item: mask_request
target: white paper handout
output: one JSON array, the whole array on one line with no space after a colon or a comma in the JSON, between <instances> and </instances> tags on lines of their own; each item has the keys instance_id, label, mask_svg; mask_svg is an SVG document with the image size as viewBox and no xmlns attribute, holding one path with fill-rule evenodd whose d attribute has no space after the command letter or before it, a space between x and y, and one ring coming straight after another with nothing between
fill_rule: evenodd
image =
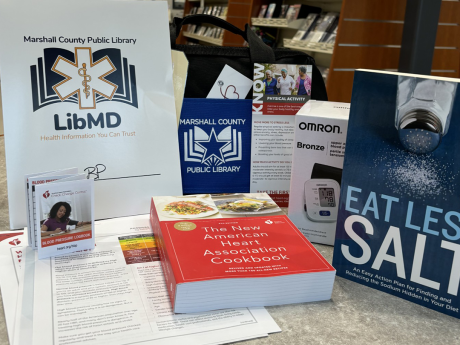
<instances>
[{"instance_id":1,"label":"white paper handout","mask_svg":"<svg viewBox=\"0 0 460 345\"><path fill-rule=\"evenodd\" d=\"M2 295L3 308L5 315L6 326L10 343L13 343L14 326L16 314L16 302L18 293L19 281L21 276L20 271L22 268L24 257L24 250L27 246L27 237L23 231L2 231L0 234L0 288Z\"/></svg>"},{"instance_id":2,"label":"white paper handout","mask_svg":"<svg viewBox=\"0 0 460 345\"><path fill-rule=\"evenodd\" d=\"M147 213L151 195L178 195L182 193L173 86L170 42L168 26L167 4L163 2L61 2L46 1L21 3L5 0L0 3L0 63L1 75L10 222L11 229L26 226L23 176L35 172L56 170L73 166L95 179L95 215L96 219Z\"/></svg>"},{"instance_id":3,"label":"white paper handout","mask_svg":"<svg viewBox=\"0 0 460 345\"><path fill-rule=\"evenodd\" d=\"M34 286L35 262L36 251L29 247L23 247L22 252L22 264L21 269L18 273L19 279L19 284L17 290L17 297L14 325L8 328L8 332L11 328L14 333L13 337L9 339L11 345L29 345L33 343L33 308ZM8 297L2 293L2 298Z\"/></svg>"},{"instance_id":4,"label":"white paper handout","mask_svg":"<svg viewBox=\"0 0 460 345\"><path fill-rule=\"evenodd\" d=\"M35 260L34 297L23 295L23 303L33 301L33 343L37 345L54 343L56 345L81 344L150 344L153 339L156 344L172 345L193 344L215 344L241 340L263 336L280 330L268 313L264 308L245 308L224 310L195 314L176 314L172 312L160 264L156 252L156 245L146 217L140 218L131 217L117 221L111 220L97 223L97 234L106 234L105 238L97 236L97 245L94 250L76 253L43 260ZM28 327L27 319L21 318L27 322L23 326ZM29 338L23 337L24 342Z\"/></svg>"},{"instance_id":5,"label":"white paper handout","mask_svg":"<svg viewBox=\"0 0 460 345\"><path fill-rule=\"evenodd\" d=\"M227 65L225 65L215 83L206 98L221 99L245 99L253 84L252 80L249 79L239 72Z\"/></svg>"}]
</instances>

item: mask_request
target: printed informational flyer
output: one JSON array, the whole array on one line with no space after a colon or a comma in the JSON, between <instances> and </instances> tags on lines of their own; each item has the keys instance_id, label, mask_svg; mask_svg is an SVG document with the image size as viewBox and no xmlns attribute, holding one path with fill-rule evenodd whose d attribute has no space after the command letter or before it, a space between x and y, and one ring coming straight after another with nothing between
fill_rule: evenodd
<instances>
[{"instance_id":1,"label":"printed informational flyer","mask_svg":"<svg viewBox=\"0 0 460 345\"><path fill-rule=\"evenodd\" d=\"M261 64L255 63L254 75L252 121L251 161L251 183L250 191L258 193L267 192L280 207L288 207L293 147L294 141L295 113L310 99L312 80L312 65Z\"/></svg>"},{"instance_id":2,"label":"printed informational flyer","mask_svg":"<svg viewBox=\"0 0 460 345\"><path fill-rule=\"evenodd\" d=\"M14 323L11 327L14 335L10 340L10 345L29 345L33 343L33 302L34 282L35 258L37 251L29 247L23 247L22 254L22 259L21 270L18 271L19 283L17 289L17 298ZM2 292L2 298L6 298Z\"/></svg>"},{"instance_id":3,"label":"printed informational flyer","mask_svg":"<svg viewBox=\"0 0 460 345\"><path fill-rule=\"evenodd\" d=\"M96 219L100 219L147 213L151 195L182 195L176 115L175 110L167 4L163 2L141 1L130 2L122 1L65 2L44 0L39 2L28 2L26 6L15 1L1 1L0 6L0 61L8 190L10 227L14 229L26 226L25 197L23 176L36 172L75 167L95 180ZM135 18L136 25L132 25L130 18Z\"/></svg>"},{"instance_id":4,"label":"printed informational flyer","mask_svg":"<svg viewBox=\"0 0 460 345\"><path fill-rule=\"evenodd\" d=\"M206 313L192 314L176 314L172 312L158 256L156 243L148 223L148 215L141 217L130 217L123 219L100 222L96 224L98 236L96 249L42 260L35 259L34 296L21 295L23 304L33 301L33 328L32 339L34 344L53 344L60 345L80 343L89 344L116 344L149 343L154 339L156 344L216 344L237 341L266 335L272 332L279 332L279 328L264 308L247 308L220 310ZM26 344L28 339L24 335L22 343ZM23 305L22 311L29 312Z\"/></svg>"},{"instance_id":5,"label":"printed informational flyer","mask_svg":"<svg viewBox=\"0 0 460 345\"><path fill-rule=\"evenodd\" d=\"M23 266L24 248L27 248L27 237L23 231L2 231L0 234L0 263L1 267L0 272L0 288L2 295L2 301L9 341L12 345L13 339L14 327L16 315L16 302L18 294L19 280L21 275L20 272Z\"/></svg>"}]
</instances>

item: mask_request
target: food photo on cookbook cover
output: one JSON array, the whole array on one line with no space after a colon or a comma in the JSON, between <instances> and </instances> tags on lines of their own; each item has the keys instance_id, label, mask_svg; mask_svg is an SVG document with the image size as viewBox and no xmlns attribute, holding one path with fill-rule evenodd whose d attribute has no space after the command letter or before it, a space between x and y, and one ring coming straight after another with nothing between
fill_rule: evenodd
<instances>
[{"instance_id":1,"label":"food photo on cookbook cover","mask_svg":"<svg viewBox=\"0 0 460 345\"><path fill-rule=\"evenodd\" d=\"M279 206L265 193L222 193L218 194L203 194L180 196L168 196L152 197L155 203L156 211L160 221L187 219L230 218L253 217L272 215L283 215L285 214Z\"/></svg>"}]
</instances>

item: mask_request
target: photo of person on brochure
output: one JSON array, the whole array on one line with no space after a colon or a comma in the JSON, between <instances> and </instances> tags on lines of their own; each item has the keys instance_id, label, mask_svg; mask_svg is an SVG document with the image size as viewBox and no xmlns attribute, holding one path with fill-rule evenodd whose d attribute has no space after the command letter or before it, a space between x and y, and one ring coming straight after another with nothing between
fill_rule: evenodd
<instances>
[{"instance_id":1,"label":"photo of person on brochure","mask_svg":"<svg viewBox=\"0 0 460 345\"><path fill-rule=\"evenodd\" d=\"M304 66L300 66L298 71L299 75L296 82L295 87L297 90L297 95L311 95L311 78L307 73L307 68Z\"/></svg>"},{"instance_id":2,"label":"photo of person on brochure","mask_svg":"<svg viewBox=\"0 0 460 345\"><path fill-rule=\"evenodd\" d=\"M295 86L295 82L293 78L289 75L287 69L283 68L282 70L281 68L281 77L278 77L277 82L277 87L279 90L280 95L291 95L293 90Z\"/></svg>"},{"instance_id":3,"label":"photo of person on brochure","mask_svg":"<svg viewBox=\"0 0 460 345\"><path fill-rule=\"evenodd\" d=\"M273 78L273 74L271 70L266 70L265 73L266 78L263 81L265 87L264 89L264 93L268 95L275 95L279 94L277 84L277 80Z\"/></svg>"},{"instance_id":4,"label":"photo of person on brochure","mask_svg":"<svg viewBox=\"0 0 460 345\"><path fill-rule=\"evenodd\" d=\"M69 203L64 201L59 201L54 204L51 208L48 214L48 218L41 222L41 237L47 237L53 235L60 234L64 234L69 232L73 230L87 230L88 225L91 226L91 221L74 220L70 218L71 213L72 209Z\"/></svg>"},{"instance_id":5,"label":"photo of person on brochure","mask_svg":"<svg viewBox=\"0 0 460 345\"><path fill-rule=\"evenodd\" d=\"M271 64L263 64L264 68L264 77L263 81L264 85L264 95L274 95L283 96L283 98L288 98L291 96L306 96L305 103L311 95L312 79L312 66L310 65Z\"/></svg>"},{"instance_id":6,"label":"photo of person on brochure","mask_svg":"<svg viewBox=\"0 0 460 345\"><path fill-rule=\"evenodd\" d=\"M253 95L259 109L258 111L263 115L295 115L302 106L310 100L312 93L312 79L313 65L277 64L266 63L264 64L254 63L254 91Z\"/></svg>"}]
</instances>

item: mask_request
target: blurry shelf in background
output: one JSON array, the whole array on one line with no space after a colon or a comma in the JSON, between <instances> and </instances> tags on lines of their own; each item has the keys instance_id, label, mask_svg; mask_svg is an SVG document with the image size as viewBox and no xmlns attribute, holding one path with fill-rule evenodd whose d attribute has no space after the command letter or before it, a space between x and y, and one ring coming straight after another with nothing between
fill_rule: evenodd
<instances>
[{"instance_id":1,"label":"blurry shelf in background","mask_svg":"<svg viewBox=\"0 0 460 345\"><path fill-rule=\"evenodd\" d=\"M284 47L293 49L319 53L328 54L332 55L333 53L334 44L319 43L309 42L298 40L284 39Z\"/></svg>"},{"instance_id":2,"label":"blurry shelf in background","mask_svg":"<svg viewBox=\"0 0 460 345\"><path fill-rule=\"evenodd\" d=\"M301 26L303 23L305 19L299 19L291 21L289 21L285 18L251 18L251 21L252 25L264 27L269 27L282 28L293 29L298 30Z\"/></svg>"},{"instance_id":3,"label":"blurry shelf in background","mask_svg":"<svg viewBox=\"0 0 460 345\"><path fill-rule=\"evenodd\" d=\"M262 0L185 0L184 11L185 15L198 14L203 13L214 16L226 21L243 30L246 24L250 22L250 18L256 15L253 10L254 2L258 3ZM177 40L177 44L187 44L188 40L192 38L198 40L199 43L206 43L221 46L231 46L242 47L245 43L244 38L229 31L222 30L223 34L218 39L204 36L197 35L195 31L185 34L183 29ZM207 27L214 27L214 25L204 22L194 24ZM259 9L257 4L257 10Z\"/></svg>"},{"instance_id":4,"label":"blurry shelf in background","mask_svg":"<svg viewBox=\"0 0 460 345\"><path fill-rule=\"evenodd\" d=\"M227 17L225 16L214 16L223 20L227 20ZM190 14L189 14L184 17L190 16Z\"/></svg>"},{"instance_id":5,"label":"blurry shelf in background","mask_svg":"<svg viewBox=\"0 0 460 345\"><path fill-rule=\"evenodd\" d=\"M223 40L221 39L212 38L201 35L196 34L187 32L182 32L183 36L194 39L211 44L219 46L222 46L223 44Z\"/></svg>"}]
</instances>

